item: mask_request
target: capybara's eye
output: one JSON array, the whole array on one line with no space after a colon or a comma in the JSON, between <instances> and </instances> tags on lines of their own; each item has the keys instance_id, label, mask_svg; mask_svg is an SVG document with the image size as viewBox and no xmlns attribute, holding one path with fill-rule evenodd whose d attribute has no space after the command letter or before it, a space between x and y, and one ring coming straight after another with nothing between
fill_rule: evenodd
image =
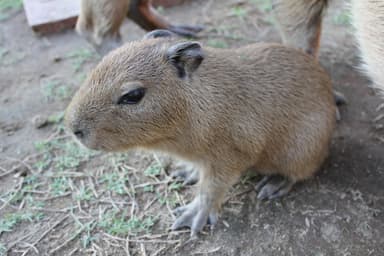
<instances>
[{"instance_id":1,"label":"capybara's eye","mask_svg":"<svg viewBox=\"0 0 384 256\"><path fill-rule=\"evenodd\" d=\"M142 98L144 97L146 90L145 88L139 88L132 90L125 94L121 96L117 103L118 104L135 104L139 103Z\"/></svg>"}]
</instances>

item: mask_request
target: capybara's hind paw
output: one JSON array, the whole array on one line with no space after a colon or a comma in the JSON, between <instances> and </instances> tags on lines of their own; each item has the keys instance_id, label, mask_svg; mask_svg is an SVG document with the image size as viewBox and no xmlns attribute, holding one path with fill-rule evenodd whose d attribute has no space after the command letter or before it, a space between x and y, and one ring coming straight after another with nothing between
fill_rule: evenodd
<instances>
[{"instance_id":1,"label":"capybara's hind paw","mask_svg":"<svg viewBox=\"0 0 384 256\"><path fill-rule=\"evenodd\" d=\"M292 188L295 182L294 182L287 178L282 176L276 175L270 175L272 176L267 176L263 177L261 181L259 181L255 188L255 189L260 192L258 193L257 198L262 200L267 199L272 199L280 197L286 195Z\"/></svg>"},{"instance_id":2,"label":"capybara's hind paw","mask_svg":"<svg viewBox=\"0 0 384 256\"><path fill-rule=\"evenodd\" d=\"M171 173L171 177L176 179L179 180L183 181L183 185L192 185L196 184L199 180L199 172L191 167L186 165L180 165L182 166L177 166L177 169Z\"/></svg>"}]
</instances>

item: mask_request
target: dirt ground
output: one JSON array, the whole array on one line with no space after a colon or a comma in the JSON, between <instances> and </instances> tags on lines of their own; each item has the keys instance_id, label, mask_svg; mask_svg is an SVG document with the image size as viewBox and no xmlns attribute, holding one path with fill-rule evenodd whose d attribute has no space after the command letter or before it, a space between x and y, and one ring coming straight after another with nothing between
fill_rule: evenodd
<instances>
[{"instance_id":1,"label":"dirt ground","mask_svg":"<svg viewBox=\"0 0 384 256\"><path fill-rule=\"evenodd\" d=\"M384 255L384 144L381 99L370 86L370 81L356 69L359 62L345 1L335 0L331 4L326 16L321 45L320 62L332 76L335 88L345 94L349 103L341 108L342 121L338 122L329 157L323 167L314 178L297 185L289 195L281 199L270 201L258 201L253 187L259 177L244 177L230 192L217 228L211 232L207 230L197 240L189 241L189 231L169 232L173 218L171 209L191 199L194 187L184 188L167 175L175 166L161 155L145 152L130 152L123 154L105 154L81 149L63 131L62 114L71 97L91 68L101 59L84 40L71 31L44 37L37 36L29 28L20 5L15 4L9 8L0 4L0 255L262 255ZM214 1L192 0L180 6L159 11L176 23L202 24L206 26L200 40L213 47L236 47L259 41L279 42L280 38L271 15L271 6L268 0L239 1L229 0ZM145 32L127 19L122 29L124 41L140 39Z\"/></svg>"}]
</instances>

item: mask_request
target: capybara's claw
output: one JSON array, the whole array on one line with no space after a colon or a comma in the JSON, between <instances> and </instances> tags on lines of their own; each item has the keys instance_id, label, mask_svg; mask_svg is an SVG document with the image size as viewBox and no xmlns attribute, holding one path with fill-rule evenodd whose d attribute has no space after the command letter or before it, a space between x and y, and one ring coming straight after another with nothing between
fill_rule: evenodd
<instances>
[{"instance_id":1,"label":"capybara's claw","mask_svg":"<svg viewBox=\"0 0 384 256\"><path fill-rule=\"evenodd\" d=\"M180 215L175 221L170 229L175 230L180 229L184 227L189 227L191 230L191 237L195 237L203 229L206 224L210 224L212 228L217 222L218 218L218 212L207 204L201 202L201 198L197 197L192 202L187 205L176 208L174 211L175 214Z\"/></svg>"},{"instance_id":2,"label":"capybara's claw","mask_svg":"<svg viewBox=\"0 0 384 256\"><path fill-rule=\"evenodd\" d=\"M291 190L295 182L294 182L289 179L288 178L277 175L272 175L274 176L265 176L256 186L256 190L259 191L257 197L259 200L269 199L269 200L284 196L285 195Z\"/></svg>"},{"instance_id":3,"label":"capybara's claw","mask_svg":"<svg viewBox=\"0 0 384 256\"><path fill-rule=\"evenodd\" d=\"M183 185L193 185L197 183L199 179L199 173L197 170L187 167L189 166L182 165L176 170L171 173L171 177L179 180L183 181Z\"/></svg>"}]
</instances>

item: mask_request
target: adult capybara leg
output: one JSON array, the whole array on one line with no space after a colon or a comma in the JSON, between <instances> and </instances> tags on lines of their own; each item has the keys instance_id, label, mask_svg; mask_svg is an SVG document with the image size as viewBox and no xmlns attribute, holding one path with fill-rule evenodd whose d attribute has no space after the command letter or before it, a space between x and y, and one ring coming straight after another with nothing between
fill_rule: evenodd
<instances>
[{"instance_id":1,"label":"adult capybara leg","mask_svg":"<svg viewBox=\"0 0 384 256\"><path fill-rule=\"evenodd\" d=\"M162 29L166 29L183 36L195 37L197 33L204 28L201 26L174 25L171 24L162 17L158 13L153 7L150 0L131 0L128 13L128 17L134 21L144 29L147 30Z\"/></svg>"},{"instance_id":2,"label":"adult capybara leg","mask_svg":"<svg viewBox=\"0 0 384 256\"><path fill-rule=\"evenodd\" d=\"M273 0L273 7L278 21L280 30L285 44L301 49L310 54L317 57L321 32L322 19L323 13L327 5L328 0Z\"/></svg>"},{"instance_id":3,"label":"adult capybara leg","mask_svg":"<svg viewBox=\"0 0 384 256\"><path fill-rule=\"evenodd\" d=\"M317 58L319 49L319 44L321 36L322 22L323 14L327 6L328 0L273 0L273 6L283 40L284 44L300 49ZM347 103L346 99L343 94L337 91L334 91L334 97L337 105L342 105Z\"/></svg>"},{"instance_id":4,"label":"adult capybara leg","mask_svg":"<svg viewBox=\"0 0 384 256\"><path fill-rule=\"evenodd\" d=\"M84 37L91 43L92 43L99 52L105 53L119 46L121 41L120 31L120 27L127 14L129 5L129 0L82 0L80 13L76 27L77 32Z\"/></svg>"},{"instance_id":5,"label":"adult capybara leg","mask_svg":"<svg viewBox=\"0 0 384 256\"><path fill-rule=\"evenodd\" d=\"M384 62L384 1L370 0L353 0L351 4L352 22L356 29L356 35L362 59L364 62L364 68L377 88L384 90L384 74L383 70Z\"/></svg>"}]
</instances>

